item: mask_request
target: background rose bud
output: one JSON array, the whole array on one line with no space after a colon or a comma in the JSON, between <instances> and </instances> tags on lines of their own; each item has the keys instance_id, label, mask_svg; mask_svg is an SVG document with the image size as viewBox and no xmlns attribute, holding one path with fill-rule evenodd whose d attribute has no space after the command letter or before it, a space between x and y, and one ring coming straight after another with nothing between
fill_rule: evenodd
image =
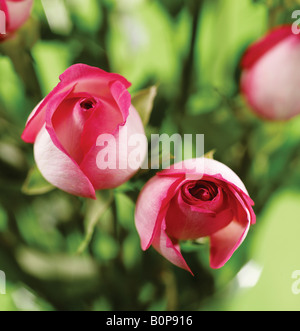
<instances>
[{"instance_id":1,"label":"background rose bud","mask_svg":"<svg viewBox=\"0 0 300 331\"><path fill-rule=\"evenodd\" d=\"M118 164L119 158L124 158L124 152L119 152L125 150L129 153L128 141L133 134L144 134L144 129L140 118L137 112L131 104L131 97L127 89L131 85L125 78L117 74L108 73L100 69L82 64L70 66L60 77L61 81L54 89L33 111L29 118L22 137L25 142L34 143L34 154L37 165L44 177L53 185L71 194L86 197L95 198L95 190L113 188L122 184L130 178L137 170L127 167L101 170L97 165L97 157L103 146L98 146L97 141L100 135L109 135L116 138L116 149L111 151ZM119 141L118 137L125 130L128 138Z\"/></svg>"},{"instance_id":2,"label":"background rose bud","mask_svg":"<svg viewBox=\"0 0 300 331\"><path fill-rule=\"evenodd\" d=\"M143 189L138 199L135 216L136 226L141 239L142 250L146 250L152 245L155 249L171 262L181 268L191 271L181 254L179 244L180 240L192 240L205 237L210 237L210 267L215 268L220 268L226 263L245 238L251 224L255 224L256 218L252 208L253 202L250 198L244 185L237 175L225 165L212 159L201 158L196 161L202 164L203 173L198 173L190 166L195 160L184 161L181 165L182 170L176 170L174 166L169 170L165 170L159 173L148 182Z\"/></svg>"},{"instance_id":3,"label":"background rose bud","mask_svg":"<svg viewBox=\"0 0 300 331\"><path fill-rule=\"evenodd\" d=\"M6 31L7 35L8 35L20 28L27 20L29 18L31 10L33 4L33 0L0 0L0 10L4 12L5 13L6 21Z\"/></svg>"},{"instance_id":4,"label":"background rose bud","mask_svg":"<svg viewBox=\"0 0 300 331\"><path fill-rule=\"evenodd\" d=\"M241 89L252 109L259 115L264 118L272 120L286 120L300 113L300 96L299 92L300 80L300 35L293 35L291 26L281 26L273 31L250 47L246 52L242 61L242 70Z\"/></svg>"}]
</instances>

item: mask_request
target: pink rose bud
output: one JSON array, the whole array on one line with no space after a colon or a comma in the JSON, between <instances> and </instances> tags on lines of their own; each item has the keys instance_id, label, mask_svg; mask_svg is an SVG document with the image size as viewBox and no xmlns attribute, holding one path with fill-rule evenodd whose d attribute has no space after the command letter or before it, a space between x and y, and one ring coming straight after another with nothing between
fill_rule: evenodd
<instances>
[{"instance_id":1,"label":"pink rose bud","mask_svg":"<svg viewBox=\"0 0 300 331\"><path fill-rule=\"evenodd\" d=\"M31 10L33 4L33 0L0 0L0 11L5 14L0 16L1 21L0 24L1 26L5 26L5 31L1 31L0 38L4 38L12 33L18 29L27 21L30 16ZM3 19L6 22L2 22Z\"/></svg>"},{"instance_id":2,"label":"pink rose bud","mask_svg":"<svg viewBox=\"0 0 300 331\"><path fill-rule=\"evenodd\" d=\"M228 261L234 252L241 244L247 235L250 225L256 223L256 218L252 208L254 204L250 198L244 185L237 175L225 165L215 160L204 158L189 160L173 165L170 169L161 171L145 185L138 199L135 216L136 227L140 236L142 249L147 250L151 245L163 256L178 267L191 271L181 253L179 244L181 240L194 240L206 237L210 237L210 267L215 268L220 268ZM193 164L198 161L198 165L193 171ZM202 172L195 170L201 168Z\"/></svg>"},{"instance_id":3,"label":"pink rose bud","mask_svg":"<svg viewBox=\"0 0 300 331\"><path fill-rule=\"evenodd\" d=\"M97 68L82 64L76 64L67 69L60 77L60 82L48 96L34 109L27 122L22 138L26 142L34 144L34 156L38 167L44 177L53 185L71 194L95 199L95 190L114 188L122 184L132 177L142 163L147 151L145 146L141 146L140 157L134 166L128 166L127 156L134 148L134 144L128 144L137 135L144 135L144 128L141 120L137 112L131 104L131 97L128 91L130 84L125 78L117 74L109 73ZM107 164L103 164L106 158L114 161Z\"/></svg>"},{"instance_id":4,"label":"pink rose bud","mask_svg":"<svg viewBox=\"0 0 300 331\"><path fill-rule=\"evenodd\" d=\"M272 31L266 36L248 48L242 60L242 68L241 89L253 111L263 118L271 120L287 120L300 113L300 96L299 92L300 80L300 35L293 34L292 26L282 26Z\"/></svg>"}]
</instances>

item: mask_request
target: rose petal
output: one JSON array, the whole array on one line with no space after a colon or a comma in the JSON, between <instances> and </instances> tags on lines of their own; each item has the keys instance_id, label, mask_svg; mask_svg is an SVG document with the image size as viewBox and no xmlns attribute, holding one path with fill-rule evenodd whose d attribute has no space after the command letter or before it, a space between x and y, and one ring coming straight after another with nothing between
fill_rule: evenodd
<instances>
[{"instance_id":1,"label":"rose petal","mask_svg":"<svg viewBox=\"0 0 300 331\"><path fill-rule=\"evenodd\" d=\"M192 271L187 264L181 253L180 248L178 241L174 240L172 241L166 233L166 228L165 219L163 219L161 223L158 225L154 234L153 242L152 244L155 249L163 256L172 263L177 266L188 271L193 275Z\"/></svg>"},{"instance_id":2,"label":"rose petal","mask_svg":"<svg viewBox=\"0 0 300 331\"><path fill-rule=\"evenodd\" d=\"M191 240L208 236L228 225L233 219L234 214L233 213L230 202L224 191L220 190L219 195L220 200L218 204L209 209L204 209L205 207L203 203L201 208L196 205L191 205L187 203L182 199L181 190L179 189L173 199L171 200L166 217L167 230L168 234L175 238L182 240ZM207 205L211 205L211 202L206 202Z\"/></svg>"},{"instance_id":3,"label":"rose petal","mask_svg":"<svg viewBox=\"0 0 300 331\"><path fill-rule=\"evenodd\" d=\"M26 126L23 132L22 137L23 140L28 143L34 143L36 137L42 128L46 120L46 111L49 106L48 104L52 101L53 97L58 105L64 100L64 98L75 88L75 84L69 86L69 85L62 87L62 85L59 85L54 88L53 91L48 94L35 108L30 115L27 121ZM52 109L50 118L53 112L56 109Z\"/></svg>"},{"instance_id":4,"label":"rose petal","mask_svg":"<svg viewBox=\"0 0 300 331\"><path fill-rule=\"evenodd\" d=\"M188 179L189 174L195 180L197 175L199 180L200 179L207 175L213 177L217 179L224 180L236 186L246 194L249 195L243 183L239 177L228 167L224 164L212 159L205 158L192 159L186 160L175 164L170 167L170 169L167 169L160 172L156 175L163 176L186 175Z\"/></svg>"},{"instance_id":5,"label":"rose petal","mask_svg":"<svg viewBox=\"0 0 300 331\"><path fill-rule=\"evenodd\" d=\"M45 178L48 181L53 185L68 193L84 197L95 199L95 191L89 180L76 164L54 144L48 132L44 126L37 137L34 146L34 154L37 165L42 174Z\"/></svg>"},{"instance_id":6,"label":"rose petal","mask_svg":"<svg viewBox=\"0 0 300 331\"><path fill-rule=\"evenodd\" d=\"M292 35L292 29L290 25L284 25L279 27L278 27L272 31L267 34L266 36L249 47L245 53L242 59L241 65L243 69L249 69L264 55L279 43L288 37Z\"/></svg>"},{"instance_id":7,"label":"rose petal","mask_svg":"<svg viewBox=\"0 0 300 331\"><path fill-rule=\"evenodd\" d=\"M291 28L286 27L271 33L270 36L260 42L260 44L268 48L268 39L279 37L278 42L270 49L257 59L247 60L256 51L256 46L251 47L247 52L246 61L252 63L247 65L242 74L241 83L241 89L252 109L260 116L265 119L274 120L287 120L300 113L300 100L298 88L300 84L300 67L299 63L300 49L300 37L296 35L292 34Z\"/></svg>"},{"instance_id":8,"label":"rose petal","mask_svg":"<svg viewBox=\"0 0 300 331\"><path fill-rule=\"evenodd\" d=\"M140 118L136 110L132 106L125 125L120 127L120 130L116 133L108 135L100 135L99 138L103 137L107 142L107 146L100 146L99 141L100 139L95 139L99 144L94 143L94 145L86 155L80 166L83 172L86 174L93 184L96 190L116 187L122 184L131 178L141 165L147 152L147 146L142 146L138 147L141 157L140 161L134 169L128 165L128 159L132 151L137 148L128 146L130 138L134 135L141 135L145 138L144 128ZM108 154L112 159L111 165L107 168L99 168L97 163L100 153ZM123 165L121 168L119 164Z\"/></svg>"},{"instance_id":9,"label":"rose petal","mask_svg":"<svg viewBox=\"0 0 300 331\"><path fill-rule=\"evenodd\" d=\"M56 110L53 115L51 120L56 136L60 143L66 151L75 161L78 165L82 161L84 153L81 147L81 143L82 132L86 123L86 122L91 115L91 112L87 111L83 111L80 106L80 102L82 101L82 98L76 98L72 97L64 100Z\"/></svg>"},{"instance_id":10,"label":"rose petal","mask_svg":"<svg viewBox=\"0 0 300 331\"><path fill-rule=\"evenodd\" d=\"M155 176L148 181L140 193L136 206L135 217L135 222L137 230L141 239L141 246L143 250L147 250L151 246L156 230L161 226L162 218L161 214L165 206L169 206L167 205L174 195L176 189L182 180L177 178L167 177L162 178Z\"/></svg>"},{"instance_id":11,"label":"rose petal","mask_svg":"<svg viewBox=\"0 0 300 331\"><path fill-rule=\"evenodd\" d=\"M234 195L238 202L238 207L243 209L247 216L247 220L249 221L251 225L256 223L256 216L254 212L252 207L254 204L254 203L250 197L243 192L236 189L237 188L230 185L227 187L231 190L233 195ZM242 218L243 217L237 217L238 220Z\"/></svg>"},{"instance_id":12,"label":"rose petal","mask_svg":"<svg viewBox=\"0 0 300 331\"><path fill-rule=\"evenodd\" d=\"M119 81L115 81L110 85L111 93L117 105L120 110L123 117L123 123L124 125L129 114L129 110L131 105L131 96L126 87Z\"/></svg>"},{"instance_id":13,"label":"rose petal","mask_svg":"<svg viewBox=\"0 0 300 331\"><path fill-rule=\"evenodd\" d=\"M110 73L98 68L83 64L74 64L67 69L59 78L65 84L71 84L74 82L78 83L76 92L85 90L91 94L101 98L101 96L106 95L106 91L110 89L109 84L115 81L120 81L128 89L131 85L123 76L114 73ZM104 94L102 89L104 89Z\"/></svg>"},{"instance_id":14,"label":"rose petal","mask_svg":"<svg viewBox=\"0 0 300 331\"><path fill-rule=\"evenodd\" d=\"M109 134L113 134L118 131L119 126L124 124L127 120L129 114L129 110L131 103L131 99L130 95L125 86L120 83L115 82L114 84L117 84L121 90L117 91L121 94L119 94L115 91L116 95L110 99L112 100L107 101L103 98L100 99L98 107L94 110L92 115L86 123L82 134L81 143L81 147L86 155L95 144L99 135L104 133ZM120 98L124 97L125 100L121 106L116 102L113 101L115 96L117 98L117 94L119 99Z\"/></svg>"},{"instance_id":15,"label":"rose petal","mask_svg":"<svg viewBox=\"0 0 300 331\"><path fill-rule=\"evenodd\" d=\"M210 266L215 269L220 268L227 262L235 251L241 244L245 238L248 232L250 226L250 222L242 223L237 221L233 221L226 227L215 233L210 236Z\"/></svg>"},{"instance_id":16,"label":"rose petal","mask_svg":"<svg viewBox=\"0 0 300 331\"><path fill-rule=\"evenodd\" d=\"M81 93L88 93L93 96L99 98L106 108L110 106L113 99L118 98L115 90L111 91L111 87L115 81L119 81L125 88L129 88L131 84L123 77L117 74L109 73L97 68L82 64L75 64L68 68L60 77L60 82L33 111L22 135L22 139L26 142L30 143L34 143L36 137L43 125L46 117L45 113L49 103L53 98L57 99L59 95L62 102L66 91L72 90L74 94ZM120 109L122 117L123 115L122 122L126 121L126 117L128 116L128 108L127 110L122 107Z\"/></svg>"},{"instance_id":17,"label":"rose petal","mask_svg":"<svg viewBox=\"0 0 300 331\"><path fill-rule=\"evenodd\" d=\"M232 191L233 198L232 196L231 203L232 207L235 212L234 220L226 227L215 233L211 235L210 240L210 264L212 268L219 268L223 266L230 258L234 252L241 244L245 238L247 234L253 219L252 213L249 211L253 209L246 206L242 197L231 187L228 188Z\"/></svg>"},{"instance_id":18,"label":"rose petal","mask_svg":"<svg viewBox=\"0 0 300 331\"><path fill-rule=\"evenodd\" d=\"M33 0L27 0L19 1L7 0L6 2L8 14L7 21L8 25L7 29L9 33L16 30L25 23L28 18L29 18L31 10L33 4Z\"/></svg>"},{"instance_id":19,"label":"rose petal","mask_svg":"<svg viewBox=\"0 0 300 331\"><path fill-rule=\"evenodd\" d=\"M4 12L6 20L6 25L8 25L9 21L9 16L8 9L7 5L6 0L0 0L0 10Z\"/></svg>"}]
</instances>

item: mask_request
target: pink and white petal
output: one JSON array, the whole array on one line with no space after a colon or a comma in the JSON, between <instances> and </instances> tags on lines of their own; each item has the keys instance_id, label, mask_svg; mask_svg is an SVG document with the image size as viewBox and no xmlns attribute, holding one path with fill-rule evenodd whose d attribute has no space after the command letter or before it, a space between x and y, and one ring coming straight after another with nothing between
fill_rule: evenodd
<instances>
[{"instance_id":1,"label":"pink and white petal","mask_svg":"<svg viewBox=\"0 0 300 331\"><path fill-rule=\"evenodd\" d=\"M64 100L65 96L72 92L76 84L64 86L59 84L37 105L30 115L27 121L26 126L22 134L22 138L25 142L30 143L34 143L37 135L42 128L46 120L46 112L48 108L49 110L51 117L56 108L51 110L52 105L54 99L57 105L58 105ZM48 106L50 102L50 107Z\"/></svg>"},{"instance_id":2,"label":"pink and white petal","mask_svg":"<svg viewBox=\"0 0 300 331\"><path fill-rule=\"evenodd\" d=\"M299 64L300 48L300 37L293 35L290 31L290 35L278 43L254 63L250 68L243 71L241 81L241 89L247 101L256 114L265 119L274 120L287 120L300 113L300 100L298 91L298 87L300 83L300 68Z\"/></svg>"},{"instance_id":3,"label":"pink and white petal","mask_svg":"<svg viewBox=\"0 0 300 331\"><path fill-rule=\"evenodd\" d=\"M265 54L282 41L287 38L293 35L291 25L282 25L269 32L266 36L252 44L246 51L242 59L241 66L244 69L249 69Z\"/></svg>"},{"instance_id":4,"label":"pink and white petal","mask_svg":"<svg viewBox=\"0 0 300 331\"><path fill-rule=\"evenodd\" d=\"M8 25L9 21L9 16L8 9L7 5L6 0L0 0L0 10L4 12L6 20L6 25Z\"/></svg>"},{"instance_id":5,"label":"pink and white petal","mask_svg":"<svg viewBox=\"0 0 300 331\"><path fill-rule=\"evenodd\" d=\"M141 135L145 137L144 127L140 118L136 110L132 106L125 125L120 127L120 129L117 133L106 135L108 134L101 134L96 140L95 144L86 155L80 166L80 167L93 184L96 190L101 189L113 188L119 186L131 178L136 173L143 162L147 152L147 147L145 144L137 147L129 146L129 140L136 135ZM130 154L137 149L138 149L140 156L140 161L132 168L129 163ZM106 156L111 160L102 165L101 162L101 155Z\"/></svg>"},{"instance_id":6,"label":"pink and white petal","mask_svg":"<svg viewBox=\"0 0 300 331\"><path fill-rule=\"evenodd\" d=\"M83 129L86 121L91 114L91 112L86 111L82 111L80 104L81 99L75 98L66 98L60 105L54 113L51 120L54 130L59 141L66 151L78 165L82 161L83 155L83 151L81 148L80 142Z\"/></svg>"},{"instance_id":7,"label":"pink and white petal","mask_svg":"<svg viewBox=\"0 0 300 331\"><path fill-rule=\"evenodd\" d=\"M55 129L53 121L54 117L55 114L63 109L59 108L64 104L66 104L68 98L72 99L73 92L76 85L74 85L68 89L64 89L55 95L50 99L47 105L47 109L45 118L46 128L50 136L52 141L56 146L59 149L64 153L67 154L70 159L75 163L77 162L73 159L73 158L67 151L60 140ZM69 107L70 109L70 104Z\"/></svg>"},{"instance_id":8,"label":"pink and white petal","mask_svg":"<svg viewBox=\"0 0 300 331\"><path fill-rule=\"evenodd\" d=\"M218 195L220 198L218 203L213 207L209 204L212 202L206 202L207 206L206 208L202 206L192 205L188 203L183 199L181 190L178 190L173 199L171 200L169 209L166 215L166 221L168 234L173 237L182 240L191 240L208 236L227 226L232 220L234 215L227 197L221 190Z\"/></svg>"},{"instance_id":9,"label":"pink and white petal","mask_svg":"<svg viewBox=\"0 0 300 331\"><path fill-rule=\"evenodd\" d=\"M46 180L56 187L71 194L84 197L95 199L95 190L89 180L74 161L71 159L56 146L51 139L49 134L45 127L43 127L36 139L34 146L34 155L36 163L40 171Z\"/></svg>"},{"instance_id":10,"label":"pink and white petal","mask_svg":"<svg viewBox=\"0 0 300 331\"><path fill-rule=\"evenodd\" d=\"M129 114L129 110L131 105L131 96L126 87L119 81L114 81L114 82L110 84L111 93L116 103L116 104L120 110L123 117L123 124L125 123Z\"/></svg>"},{"instance_id":11,"label":"pink and white petal","mask_svg":"<svg viewBox=\"0 0 300 331\"><path fill-rule=\"evenodd\" d=\"M99 68L94 67L87 65L79 63L71 66L60 76L60 80L65 84L70 84L74 82L78 82L77 87L75 92L87 91L91 94L100 98L101 97L107 95L109 88L109 84L114 81L120 81L127 89L132 85L124 77L118 74L112 73L107 72Z\"/></svg>"},{"instance_id":12,"label":"pink and white petal","mask_svg":"<svg viewBox=\"0 0 300 331\"><path fill-rule=\"evenodd\" d=\"M224 164L215 160L202 157L201 158L193 159L186 160L175 164L170 167L170 169L166 169L158 173L157 175L162 176L166 176L187 175L185 176L194 175L191 179L196 180L198 176L199 181L204 176L209 176L214 177L217 179L224 180L236 186L246 194L248 195L247 189L239 177L228 167Z\"/></svg>"},{"instance_id":13,"label":"pink and white petal","mask_svg":"<svg viewBox=\"0 0 300 331\"><path fill-rule=\"evenodd\" d=\"M36 137L39 132L43 126L45 122L45 111L40 111L40 107L43 108L44 98L34 109L29 116L27 120L26 125L21 137L25 142L30 143L34 143ZM34 116L35 118L34 123L31 123Z\"/></svg>"},{"instance_id":14,"label":"pink and white petal","mask_svg":"<svg viewBox=\"0 0 300 331\"><path fill-rule=\"evenodd\" d=\"M90 117L86 122L84 128L82 132L80 145L85 154L88 154L90 150L95 144L99 135L102 134L113 134L124 121L124 119L121 113L115 104L112 104L112 102L106 102L105 100L101 100L93 111Z\"/></svg>"},{"instance_id":15,"label":"pink and white petal","mask_svg":"<svg viewBox=\"0 0 300 331\"><path fill-rule=\"evenodd\" d=\"M176 191L176 189L182 180L174 177L163 177L153 176L146 184L142 190L137 201L135 215L135 222L137 230L141 239L141 246L143 250L147 250L151 245L154 239L154 235L157 231L161 232L160 227L161 227L162 219L164 218L170 201L173 197Z\"/></svg>"},{"instance_id":16,"label":"pink and white petal","mask_svg":"<svg viewBox=\"0 0 300 331\"><path fill-rule=\"evenodd\" d=\"M119 160L118 153L119 145L117 141L115 136L111 134L102 134L97 140L97 144L93 147L88 154L84 159L80 165L80 167L85 174L89 178L96 190L107 189L114 188L119 186L128 180L133 176L134 172L128 167L120 169L119 166Z\"/></svg>"},{"instance_id":17,"label":"pink and white petal","mask_svg":"<svg viewBox=\"0 0 300 331\"><path fill-rule=\"evenodd\" d=\"M211 268L217 269L222 267L230 258L235 251L241 244L244 240L249 230L250 226L250 222L246 222L248 223L233 220L228 226L222 229L210 236L210 264Z\"/></svg>"},{"instance_id":18,"label":"pink and white petal","mask_svg":"<svg viewBox=\"0 0 300 331\"><path fill-rule=\"evenodd\" d=\"M192 271L187 264L181 253L180 248L178 241L172 240L170 238L166 233L166 228L165 219L163 219L157 227L154 236L152 246L163 256L172 263L177 266L183 269L189 271L193 275Z\"/></svg>"},{"instance_id":19,"label":"pink and white petal","mask_svg":"<svg viewBox=\"0 0 300 331\"><path fill-rule=\"evenodd\" d=\"M223 266L230 258L235 251L241 244L244 240L249 230L251 224L255 223L255 215L252 209L249 201L245 201L245 194L242 193L243 197L236 191L234 187L228 185L228 189L231 191L232 197L231 201L232 207L234 211L234 217L231 223L226 227L218 231L210 236L210 264L212 268L219 268Z\"/></svg>"},{"instance_id":20,"label":"pink and white petal","mask_svg":"<svg viewBox=\"0 0 300 331\"><path fill-rule=\"evenodd\" d=\"M57 100L58 96L59 96L62 102L66 91L72 90L74 94L88 92L89 94L99 98L105 103L107 107L111 105L111 100L114 98L111 93L111 89L110 85L115 81L119 81L127 89L131 84L123 77L117 74L109 73L97 68L82 64L75 64L67 69L60 77L61 82L56 86L34 110L30 116L21 138L26 142L33 143L38 133L41 129L44 123L46 115L45 114L48 103L52 102L53 97ZM128 109L122 114L121 109L122 123L126 120ZM114 103L113 107L116 108L118 105Z\"/></svg>"},{"instance_id":21,"label":"pink and white petal","mask_svg":"<svg viewBox=\"0 0 300 331\"><path fill-rule=\"evenodd\" d=\"M14 31L16 30L26 22L30 15L31 9L33 4L33 0L27 0L19 1L9 0L7 2L6 0L7 9L9 14L9 18L8 29L10 33L10 31Z\"/></svg>"},{"instance_id":22,"label":"pink and white petal","mask_svg":"<svg viewBox=\"0 0 300 331\"><path fill-rule=\"evenodd\" d=\"M242 208L247 218L251 225L255 224L256 222L256 216L254 212L252 207L254 204L254 203L250 197L242 192L238 192L235 187L234 187L230 185L227 187L229 188L236 199L237 200L238 208ZM239 216L238 220L243 218Z\"/></svg>"}]
</instances>

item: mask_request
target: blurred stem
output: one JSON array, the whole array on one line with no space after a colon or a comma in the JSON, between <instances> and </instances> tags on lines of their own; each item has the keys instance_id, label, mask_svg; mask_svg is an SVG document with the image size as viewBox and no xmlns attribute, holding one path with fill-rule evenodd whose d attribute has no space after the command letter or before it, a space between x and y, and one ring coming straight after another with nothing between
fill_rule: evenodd
<instances>
[{"instance_id":1,"label":"blurred stem","mask_svg":"<svg viewBox=\"0 0 300 331\"><path fill-rule=\"evenodd\" d=\"M239 174L241 178L246 179L247 179L250 172L250 169L252 165L252 158L250 152L250 148L249 143L251 139L254 129L254 127L250 125L246 126L244 126L244 133L241 139L241 143L244 147L244 151L241 159L240 168ZM249 184L251 184L251 182L249 179Z\"/></svg>"},{"instance_id":2,"label":"blurred stem","mask_svg":"<svg viewBox=\"0 0 300 331\"><path fill-rule=\"evenodd\" d=\"M294 169L299 170L298 166L300 162L300 144L297 144L294 148L290 155L287 159L285 165L282 170L277 176L276 180L274 180L268 185L269 182L267 181L268 189L267 189L265 194L260 198L256 204L255 209L256 214L260 214L269 201L273 195L275 193L286 185L288 184L288 180L294 175ZM261 183L257 183L256 189L258 193L260 188ZM289 176L285 175L289 173Z\"/></svg>"},{"instance_id":3,"label":"blurred stem","mask_svg":"<svg viewBox=\"0 0 300 331\"><path fill-rule=\"evenodd\" d=\"M178 307L178 293L175 276L174 275L172 271L168 268L167 268L163 271L162 275L162 279L164 283L166 293L165 293L167 301L167 311L176 311Z\"/></svg>"},{"instance_id":4,"label":"blurred stem","mask_svg":"<svg viewBox=\"0 0 300 331\"><path fill-rule=\"evenodd\" d=\"M101 58L102 69L107 70L105 71L110 71L110 65L109 61L108 56L105 50L107 49L106 46L106 38L109 28L109 11L105 4L104 5L102 1L99 1L99 5L102 12L103 21L102 24L101 28L99 30L99 43L103 50L103 52Z\"/></svg>"},{"instance_id":5,"label":"blurred stem","mask_svg":"<svg viewBox=\"0 0 300 331\"><path fill-rule=\"evenodd\" d=\"M42 94L39 83L34 66L33 59L31 55L30 50L25 48L21 40L17 38L15 39L9 40L2 44L0 50L4 55L8 56L11 60L15 70L18 75L23 82L25 89L27 95L32 99L34 103L38 103L42 98Z\"/></svg>"},{"instance_id":6,"label":"blurred stem","mask_svg":"<svg viewBox=\"0 0 300 331\"><path fill-rule=\"evenodd\" d=\"M186 110L186 104L189 98L191 86L195 54L195 48L200 18L200 14L204 0L191 0L189 3L190 12L192 16L191 37L189 51L183 67L181 84L180 85L180 92L179 99L177 104L179 113L184 114Z\"/></svg>"},{"instance_id":7,"label":"blurred stem","mask_svg":"<svg viewBox=\"0 0 300 331\"><path fill-rule=\"evenodd\" d=\"M238 122L240 126L243 131L242 137L240 138L240 142L244 149L240 159L239 165L237 171L240 177L244 179L249 179L248 187L252 185L252 181L248 178L252 164L252 158L251 158L249 142L250 142L255 129L255 122L250 121L244 117L241 107L238 102L239 93L235 92L232 96L227 96L220 91L219 89L215 88L215 90L222 99L225 106L231 111L233 116Z\"/></svg>"},{"instance_id":8,"label":"blurred stem","mask_svg":"<svg viewBox=\"0 0 300 331\"><path fill-rule=\"evenodd\" d=\"M114 238L118 241L119 241L118 232L118 219L117 206L116 199L115 195L114 195L111 206L112 207L113 219L113 232Z\"/></svg>"},{"instance_id":9,"label":"blurred stem","mask_svg":"<svg viewBox=\"0 0 300 331\"><path fill-rule=\"evenodd\" d=\"M84 220L85 226L85 237L77 250L77 254L82 254L89 245L92 239L96 226L107 210L112 204L114 200L114 196L112 190L105 190L101 191L97 191L96 194L97 200L86 200L86 209L85 222Z\"/></svg>"}]
</instances>

